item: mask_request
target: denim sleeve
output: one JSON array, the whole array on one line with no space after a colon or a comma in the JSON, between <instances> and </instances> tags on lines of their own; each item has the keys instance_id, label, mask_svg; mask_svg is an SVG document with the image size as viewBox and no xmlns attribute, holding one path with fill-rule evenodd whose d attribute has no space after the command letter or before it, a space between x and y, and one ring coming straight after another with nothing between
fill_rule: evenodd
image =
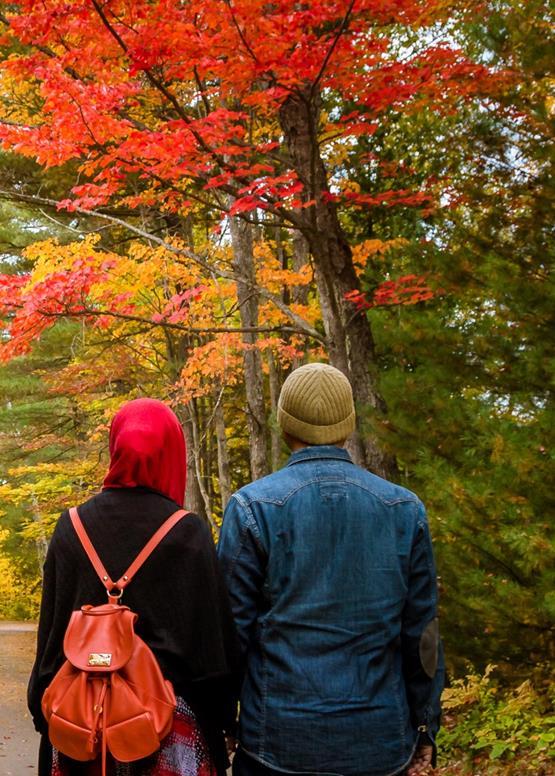
<instances>
[{"instance_id":1,"label":"denim sleeve","mask_svg":"<svg viewBox=\"0 0 555 776\"><path fill-rule=\"evenodd\" d=\"M437 618L437 580L428 523L423 505L419 502L417 506L417 524L410 559L407 600L404 609L401 636L403 660L403 670L412 723L415 729L421 733L422 743L426 734L433 744L440 725L440 698L444 683L444 663Z\"/></svg>"},{"instance_id":2,"label":"denim sleeve","mask_svg":"<svg viewBox=\"0 0 555 776\"><path fill-rule=\"evenodd\" d=\"M261 544L257 525L249 506L236 495L230 499L225 510L222 528L218 545L218 555L228 589L243 658L246 656L252 638L258 615L258 607L265 575L265 554Z\"/></svg>"}]
</instances>

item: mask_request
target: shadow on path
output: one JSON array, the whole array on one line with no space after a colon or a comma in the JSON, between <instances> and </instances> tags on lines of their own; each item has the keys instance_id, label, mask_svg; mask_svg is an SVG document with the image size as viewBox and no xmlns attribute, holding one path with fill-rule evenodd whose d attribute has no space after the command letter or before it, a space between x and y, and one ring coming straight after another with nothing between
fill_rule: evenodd
<instances>
[{"instance_id":1,"label":"shadow on path","mask_svg":"<svg viewBox=\"0 0 555 776\"><path fill-rule=\"evenodd\" d=\"M36 633L36 625L26 623L0 621L0 775L5 776L23 776L27 773L32 774L37 772L37 757L39 738L35 732L26 705L26 687L34 656Z\"/></svg>"}]
</instances>

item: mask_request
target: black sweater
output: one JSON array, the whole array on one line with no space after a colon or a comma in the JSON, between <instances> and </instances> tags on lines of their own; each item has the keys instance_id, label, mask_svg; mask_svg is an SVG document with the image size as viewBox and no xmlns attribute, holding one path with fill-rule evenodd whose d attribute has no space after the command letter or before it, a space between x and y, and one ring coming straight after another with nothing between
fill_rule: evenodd
<instances>
[{"instance_id":1,"label":"black sweater","mask_svg":"<svg viewBox=\"0 0 555 776\"><path fill-rule=\"evenodd\" d=\"M196 714L219 772L223 773L227 761L222 731L233 730L238 689L238 651L231 612L208 527L197 515L187 515L172 529L141 568L124 592L123 602L139 615L135 631L152 649L166 678L172 682L177 695L184 697ZM43 592L37 642L37 654L28 689L28 704L37 730L44 734L47 727L40 708L43 692L64 660L62 648L64 634L72 612L85 604L99 605L107 602L106 593L81 545L67 511L59 519L50 544L44 568ZM172 500L145 488L105 490L79 507L79 516L111 579L119 579L157 528L179 507ZM43 746L39 776L49 775Z\"/></svg>"}]
</instances>

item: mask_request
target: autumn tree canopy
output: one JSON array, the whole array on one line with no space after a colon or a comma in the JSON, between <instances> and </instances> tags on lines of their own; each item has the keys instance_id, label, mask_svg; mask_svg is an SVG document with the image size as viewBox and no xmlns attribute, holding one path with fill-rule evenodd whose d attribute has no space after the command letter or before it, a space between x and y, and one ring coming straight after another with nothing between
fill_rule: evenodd
<instances>
[{"instance_id":1,"label":"autumn tree canopy","mask_svg":"<svg viewBox=\"0 0 555 776\"><path fill-rule=\"evenodd\" d=\"M432 207L433 197L426 180L417 190L390 185L372 196L358 191L352 180L352 167L373 159L360 159L358 137L369 137L394 113L422 110L449 111L491 82L494 76L445 41L429 42L429 33L445 14L443 3L353 1L302 4L216 1L212 2L128 2L22 3L7 20L9 33L23 50L5 63L5 79L29 85L29 99L18 100L16 111L0 129L6 147L30 156L46 167L74 162L78 181L60 207L89 210L107 205L181 216L208 207L216 221L211 228L220 229L223 215L240 216L249 224L272 223L295 231L303 239L312 258L330 359L351 378L358 403L384 411L384 404L370 370L374 359L372 333L365 318L353 314L350 294L359 289L351 248L339 219L342 210L380 205L390 207ZM366 436L351 445L355 459L384 474L395 464ZM395 280L389 280L380 292L385 299L395 293ZM188 256L213 270L210 256ZM405 52L399 57L399 39L406 38ZM252 281L243 265L240 272L247 284Z\"/></svg>"}]
</instances>

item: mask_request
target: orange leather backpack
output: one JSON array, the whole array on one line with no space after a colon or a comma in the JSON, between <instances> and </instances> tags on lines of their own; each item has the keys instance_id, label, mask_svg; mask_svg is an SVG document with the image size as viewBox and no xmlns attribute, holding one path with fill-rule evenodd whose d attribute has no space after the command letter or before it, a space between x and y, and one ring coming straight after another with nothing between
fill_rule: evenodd
<instances>
[{"instance_id":1,"label":"orange leather backpack","mask_svg":"<svg viewBox=\"0 0 555 776\"><path fill-rule=\"evenodd\" d=\"M164 537L187 512L180 510L170 516L152 537L125 573L115 583L110 579L87 534L76 509L71 508L70 517L83 547L108 594L108 604L98 606L86 605L73 612L65 634L63 647L66 660L43 695L42 710L48 725L50 742L56 749L75 760L89 761L101 754L102 772L105 776L107 750L117 761L128 762L144 758L157 750L162 740L171 730L176 701L171 683L165 679L151 650L134 632L134 624L138 615L119 603L123 592L135 574Z\"/></svg>"}]
</instances>

